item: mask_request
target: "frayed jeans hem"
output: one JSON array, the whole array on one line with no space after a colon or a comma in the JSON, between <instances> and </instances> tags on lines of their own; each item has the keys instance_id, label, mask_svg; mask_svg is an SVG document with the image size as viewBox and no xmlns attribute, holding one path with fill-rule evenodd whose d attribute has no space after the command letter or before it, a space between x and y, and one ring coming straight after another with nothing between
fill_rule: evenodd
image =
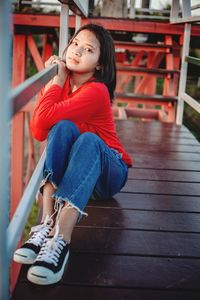
<instances>
[{"instance_id":1,"label":"frayed jeans hem","mask_svg":"<svg viewBox=\"0 0 200 300\"><path fill-rule=\"evenodd\" d=\"M52 197L54 199L57 201L60 201L61 200L68 203L69 205L70 206L77 210L79 213L79 217L77 222L79 222L83 215L84 216L88 216L88 214L83 211L77 206L67 198L64 198L60 196L58 196L55 194L53 194Z\"/></svg>"},{"instance_id":2,"label":"frayed jeans hem","mask_svg":"<svg viewBox=\"0 0 200 300\"><path fill-rule=\"evenodd\" d=\"M42 180L40 184L39 191L37 192L43 194L43 189L45 185L47 182L51 183L54 189L57 190L58 188L58 187L52 179L51 179L53 175L53 172L51 170L45 171L47 174Z\"/></svg>"}]
</instances>

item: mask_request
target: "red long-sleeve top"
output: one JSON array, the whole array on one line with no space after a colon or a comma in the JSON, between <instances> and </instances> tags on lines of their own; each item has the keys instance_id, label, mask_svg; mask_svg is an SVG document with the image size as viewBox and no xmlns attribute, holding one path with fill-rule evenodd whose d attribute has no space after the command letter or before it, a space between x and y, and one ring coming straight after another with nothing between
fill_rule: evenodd
<instances>
[{"instance_id":1,"label":"red long-sleeve top","mask_svg":"<svg viewBox=\"0 0 200 300\"><path fill-rule=\"evenodd\" d=\"M104 83L90 81L85 83L74 92L70 93L70 83L69 78L62 89L58 84L53 84L44 94L44 89L41 90L38 101L34 110L33 117L31 121L31 130L35 139L42 141L46 139L49 131L53 125L55 125L58 121L66 119L75 123L79 129L81 133L90 132L97 134L109 147L115 149L122 154L122 159L128 166L132 166L132 159L126 152L120 143L116 134L110 102L110 98L108 90Z\"/></svg>"}]
</instances>

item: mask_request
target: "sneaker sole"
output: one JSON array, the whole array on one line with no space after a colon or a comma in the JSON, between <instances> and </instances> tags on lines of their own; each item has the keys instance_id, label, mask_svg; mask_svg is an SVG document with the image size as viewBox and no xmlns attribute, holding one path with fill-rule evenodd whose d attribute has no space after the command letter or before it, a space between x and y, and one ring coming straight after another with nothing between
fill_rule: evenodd
<instances>
[{"instance_id":1,"label":"sneaker sole","mask_svg":"<svg viewBox=\"0 0 200 300\"><path fill-rule=\"evenodd\" d=\"M35 284L42 285L48 285L56 283L61 280L62 277L64 272L65 266L68 260L69 256L69 252L68 252L63 263L63 265L60 271L54 274L53 272L48 276L42 275L42 272L44 272L49 269L44 267L36 266L31 267L28 271L27 278L29 281Z\"/></svg>"}]
</instances>

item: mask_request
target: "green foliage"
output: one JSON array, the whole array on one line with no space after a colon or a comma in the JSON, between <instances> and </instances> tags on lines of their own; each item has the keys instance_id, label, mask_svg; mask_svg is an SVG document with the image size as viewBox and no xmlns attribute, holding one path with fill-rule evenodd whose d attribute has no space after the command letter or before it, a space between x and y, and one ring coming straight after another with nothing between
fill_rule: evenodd
<instances>
[{"instance_id":1,"label":"green foliage","mask_svg":"<svg viewBox=\"0 0 200 300\"><path fill-rule=\"evenodd\" d=\"M162 95L163 92L164 78L157 78L156 83L156 94Z\"/></svg>"},{"instance_id":2,"label":"green foliage","mask_svg":"<svg viewBox=\"0 0 200 300\"><path fill-rule=\"evenodd\" d=\"M187 84L186 92L192 97L197 100L200 101L200 86L199 86L194 82Z\"/></svg>"},{"instance_id":3,"label":"green foliage","mask_svg":"<svg viewBox=\"0 0 200 300\"><path fill-rule=\"evenodd\" d=\"M28 68L27 69L27 75L26 73L27 77L28 78L34 75L38 72L34 64L32 63L30 63Z\"/></svg>"},{"instance_id":4,"label":"green foliage","mask_svg":"<svg viewBox=\"0 0 200 300\"><path fill-rule=\"evenodd\" d=\"M37 204L38 203L34 202L32 207L31 212L28 218L23 234L23 241L25 241L29 238L29 234L32 226L36 225L37 223L38 217L38 213L39 209Z\"/></svg>"},{"instance_id":5,"label":"green foliage","mask_svg":"<svg viewBox=\"0 0 200 300\"><path fill-rule=\"evenodd\" d=\"M184 117L183 122L186 127L191 131L198 141L200 141L200 114L197 112L186 103L185 102ZM196 86L198 85L194 82L189 82L187 85L186 92L192 97L200 103L200 86Z\"/></svg>"}]
</instances>

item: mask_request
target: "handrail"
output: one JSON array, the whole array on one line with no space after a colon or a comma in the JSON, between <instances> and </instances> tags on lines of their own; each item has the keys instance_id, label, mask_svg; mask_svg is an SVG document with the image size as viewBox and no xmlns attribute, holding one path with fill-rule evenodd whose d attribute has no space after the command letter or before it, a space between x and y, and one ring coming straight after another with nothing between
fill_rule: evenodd
<instances>
[{"instance_id":1,"label":"handrail","mask_svg":"<svg viewBox=\"0 0 200 300\"><path fill-rule=\"evenodd\" d=\"M72 0L74 1L68 0L57 0L63 4L69 5L71 10L77 15L84 15L86 18L88 15L88 0Z\"/></svg>"},{"instance_id":2,"label":"handrail","mask_svg":"<svg viewBox=\"0 0 200 300\"><path fill-rule=\"evenodd\" d=\"M38 93L45 84L49 82L49 80L57 74L58 66L57 64L50 66L39 72L15 88L10 92L10 100L12 101L13 105L13 115L17 113L22 107L28 103L30 99Z\"/></svg>"},{"instance_id":3,"label":"handrail","mask_svg":"<svg viewBox=\"0 0 200 300\"><path fill-rule=\"evenodd\" d=\"M197 5L192 5L191 8L192 10L199 9L200 8L200 4L195 4Z\"/></svg>"},{"instance_id":4,"label":"handrail","mask_svg":"<svg viewBox=\"0 0 200 300\"><path fill-rule=\"evenodd\" d=\"M199 113L200 113L200 103L199 103L189 95L188 94L183 92L181 95L182 99L186 102L195 110Z\"/></svg>"},{"instance_id":5,"label":"handrail","mask_svg":"<svg viewBox=\"0 0 200 300\"><path fill-rule=\"evenodd\" d=\"M8 227L7 233L9 237L7 247L8 258L10 262L12 257L12 253L13 253L19 240L22 233L23 233L23 229L25 225L33 203L41 181L42 177L42 172L45 159L45 151L44 151L38 163L28 184L21 199L19 204L13 217ZM32 199L31 201L29 200Z\"/></svg>"},{"instance_id":6,"label":"handrail","mask_svg":"<svg viewBox=\"0 0 200 300\"><path fill-rule=\"evenodd\" d=\"M200 59L193 57L189 56L190 39L191 31L191 23L195 22L200 21L200 16L196 15L192 16L191 13L191 5L190 0L182 0L182 16L184 17L179 18L179 1L173 0L172 5L170 19L172 24L176 24L185 23L184 32L181 67L180 79L178 97L177 110L176 121L177 125L181 125L183 121L184 102L186 102L195 110L200 114L200 103L186 93L186 87L187 75L188 63L197 64L195 65L200 65Z\"/></svg>"},{"instance_id":7,"label":"handrail","mask_svg":"<svg viewBox=\"0 0 200 300\"><path fill-rule=\"evenodd\" d=\"M200 22L200 16L196 16L198 15L194 16L190 16L179 18L178 17L173 19L172 19L170 23L173 24L178 24L187 23L191 23Z\"/></svg>"},{"instance_id":8,"label":"handrail","mask_svg":"<svg viewBox=\"0 0 200 300\"><path fill-rule=\"evenodd\" d=\"M10 118L14 115L37 94L46 83L58 73L58 66L54 65L47 68L30 78L20 85L15 88L9 93L10 87L10 45L11 47L9 29L12 28L10 20L10 12L11 0L0 0L0 41L1 47L0 66L0 87L1 91L0 96L1 105L0 116L0 137L3 143L0 149L0 226L0 300L9 300L9 273L10 263L14 250L21 235L37 191L42 177L42 173L45 157L45 151L39 161L15 212L13 217L9 225L9 183L9 157ZM65 11L69 12L67 4L61 4L61 8L62 16ZM70 10L73 5L80 4L80 1L70 1L69 6ZM61 19L60 28L65 24ZM80 16L77 23L80 23ZM87 4L88 0L83 1ZM63 35L67 32L65 29Z\"/></svg>"},{"instance_id":9,"label":"handrail","mask_svg":"<svg viewBox=\"0 0 200 300\"><path fill-rule=\"evenodd\" d=\"M0 43L1 47L0 64L0 106L1 104L0 113L0 139L2 142L0 149L0 273L0 299L5 300L9 299L9 292L8 294L9 286L9 271L8 266L7 241L7 231L6 231L9 220L9 141L10 131L9 126L10 112L11 108L8 96L8 92L10 88L10 71L8 67L10 62L10 45L11 47L10 38L9 26L10 14L10 1L2 0L0 3Z\"/></svg>"},{"instance_id":10,"label":"handrail","mask_svg":"<svg viewBox=\"0 0 200 300\"><path fill-rule=\"evenodd\" d=\"M200 65L200 59L195 57L190 56L186 56L185 59L186 62L196 65Z\"/></svg>"}]
</instances>

